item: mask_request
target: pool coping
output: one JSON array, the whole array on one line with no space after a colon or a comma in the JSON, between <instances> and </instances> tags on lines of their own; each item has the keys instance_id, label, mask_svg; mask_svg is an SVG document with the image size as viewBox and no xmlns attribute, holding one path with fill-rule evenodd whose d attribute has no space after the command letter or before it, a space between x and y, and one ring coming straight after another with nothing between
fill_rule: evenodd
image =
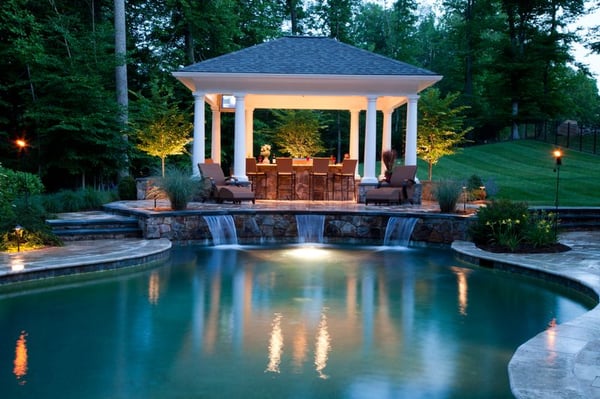
<instances>
[{"instance_id":1,"label":"pool coping","mask_svg":"<svg viewBox=\"0 0 600 399\"><path fill-rule=\"evenodd\" d=\"M80 275L92 272L102 272L149 264L167 259L170 255L172 244L169 240L165 239L148 240L144 239L104 239L102 240L88 240L68 242L63 247L53 247L23 252L0 253L0 288L10 285L69 275Z\"/></svg>"},{"instance_id":2,"label":"pool coping","mask_svg":"<svg viewBox=\"0 0 600 399\"><path fill-rule=\"evenodd\" d=\"M511 389L516 398L583 398L600 397L600 305L596 305L593 309L577 318L561 324L550 326L518 347L509 363L508 370ZM586 232L569 232L561 234L560 241L571 247L571 251L555 254L501 254L486 252L476 247L472 242L456 241L451 246L459 258L467 262L484 267L495 268L528 274L559 282L580 291L598 301L600 294L600 231Z\"/></svg>"}]
</instances>

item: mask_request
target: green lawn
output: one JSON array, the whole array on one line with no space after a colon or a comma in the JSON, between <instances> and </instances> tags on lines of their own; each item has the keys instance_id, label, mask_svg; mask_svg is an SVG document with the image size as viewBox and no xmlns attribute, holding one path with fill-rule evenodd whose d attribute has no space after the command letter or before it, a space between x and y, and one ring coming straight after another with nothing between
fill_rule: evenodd
<instances>
[{"instance_id":1,"label":"green lawn","mask_svg":"<svg viewBox=\"0 0 600 399\"><path fill-rule=\"evenodd\" d=\"M506 198L516 201L524 201L531 205L555 205L557 175L554 171L555 161L552 153L554 145L530 140L521 140L483 145L466 148L451 156L443 157L433 168L433 180L450 179L465 181L472 175L478 175L492 189L495 185L497 193L493 198ZM564 149L563 161L560 171L559 194L559 206L600 206L600 156ZM427 164L419 160L418 176L420 180L427 180Z\"/></svg>"}]
</instances>

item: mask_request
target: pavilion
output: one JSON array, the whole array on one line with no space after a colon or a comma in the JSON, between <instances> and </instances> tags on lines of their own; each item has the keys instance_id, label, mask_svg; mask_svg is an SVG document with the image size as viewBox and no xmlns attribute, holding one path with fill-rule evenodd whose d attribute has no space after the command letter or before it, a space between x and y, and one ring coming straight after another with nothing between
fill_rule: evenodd
<instances>
[{"instance_id":1,"label":"pavilion","mask_svg":"<svg viewBox=\"0 0 600 399\"><path fill-rule=\"evenodd\" d=\"M253 110L258 109L301 109L346 110L350 111L350 158L359 159L359 112L366 110L364 149L364 169L361 184L376 184L376 112L383 112L382 151L391 148L391 117L394 110L407 103L405 150L405 165L417 165L417 115L418 93L439 81L443 77L432 72L324 37L287 36L207 60L183 68L172 74L191 90L195 99L192 162L194 174L199 174L196 165L205 160L205 103L209 104L212 112L211 157L215 162L220 162L221 142L221 113L235 110L233 176L241 181L247 181L244 158L253 156Z\"/></svg>"}]
</instances>

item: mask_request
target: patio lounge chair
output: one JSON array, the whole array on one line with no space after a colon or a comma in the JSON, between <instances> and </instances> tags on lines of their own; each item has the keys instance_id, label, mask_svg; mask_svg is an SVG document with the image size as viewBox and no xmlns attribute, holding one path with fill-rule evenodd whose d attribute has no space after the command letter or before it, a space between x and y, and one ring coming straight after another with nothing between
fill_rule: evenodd
<instances>
[{"instance_id":1,"label":"patio lounge chair","mask_svg":"<svg viewBox=\"0 0 600 399\"><path fill-rule=\"evenodd\" d=\"M407 165L402 166L398 166L393 169L389 184L382 185L378 188L367 191L365 198L365 205L372 203L380 204L381 203L396 203L401 204L404 200L408 200L411 204L413 199L416 171L418 166Z\"/></svg>"},{"instance_id":2,"label":"patio lounge chair","mask_svg":"<svg viewBox=\"0 0 600 399\"><path fill-rule=\"evenodd\" d=\"M240 203L243 201L251 201L255 204L255 193L248 187L238 185L235 179L225 177L220 164L216 163L199 163L198 165L201 176L210 179L214 188L214 195L217 202L221 203L225 201L230 201L234 203Z\"/></svg>"}]
</instances>

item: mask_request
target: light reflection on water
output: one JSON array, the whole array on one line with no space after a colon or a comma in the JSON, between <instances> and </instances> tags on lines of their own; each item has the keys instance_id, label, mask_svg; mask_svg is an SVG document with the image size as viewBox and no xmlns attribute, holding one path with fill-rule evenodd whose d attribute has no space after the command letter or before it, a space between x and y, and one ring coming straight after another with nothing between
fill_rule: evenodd
<instances>
[{"instance_id":1,"label":"light reflection on water","mask_svg":"<svg viewBox=\"0 0 600 399\"><path fill-rule=\"evenodd\" d=\"M170 265L93 284L75 285L0 299L0 338L20 336L15 347L11 337L12 353L6 353L7 343L0 344L0 359L14 358L13 370L4 373L0 362L0 385L10 398L200 398L398 398L485 398L510 396L506 367L515 347L540 331L581 314L586 310L576 296L543 288L516 276L458 265L449 252L429 249L389 251L378 248L341 248L313 245L308 253L301 247L267 248L234 247L224 248L175 248ZM547 345L553 345L551 330ZM36 336L35 343L25 337Z\"/></svg>"},{"instance_id":2,"label":"light reflection on water","mask_svg":"<svg viewBox=\"0 0 600 399\"><path fill-rule=\"evenodd\" d=\"M16 343L13 372L20 386L26 384L25 376L27 375L28 367L28 362L27 339L26 341L27 333L24 331L22 331Z\"/></svg>"},{"instance_id":3,"label":"light reflection on water","mask_svg":"<svg viewBox=\"0 0 600 399\"><path fill-rule=\"evenodd\" d=\"M269 362L266 371L272 372L279 373L280 371L279 367L281 362L281 356L283 352L283 336L281 328L281 317L282 317L280 313L276 313L274 319L272 323L272 329L269 344Z\"/></svg>"}]
</instances>

